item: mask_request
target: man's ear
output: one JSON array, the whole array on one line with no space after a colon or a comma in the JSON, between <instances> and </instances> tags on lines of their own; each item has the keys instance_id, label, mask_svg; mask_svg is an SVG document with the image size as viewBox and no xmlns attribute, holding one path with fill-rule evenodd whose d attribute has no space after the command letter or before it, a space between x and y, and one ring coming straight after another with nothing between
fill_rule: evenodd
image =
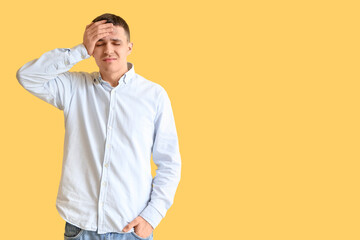
<instances>
[{"instance_id":1,"label":"man's ear","mask_svg":"<svg viewBox=\"0 0 360 240\"><path fill-rule=\"evenodd\" d=\"M128 56L132 51L133 47L133 43L131 42L129 43L128 44Z\"/></svg>"}]
</instances>

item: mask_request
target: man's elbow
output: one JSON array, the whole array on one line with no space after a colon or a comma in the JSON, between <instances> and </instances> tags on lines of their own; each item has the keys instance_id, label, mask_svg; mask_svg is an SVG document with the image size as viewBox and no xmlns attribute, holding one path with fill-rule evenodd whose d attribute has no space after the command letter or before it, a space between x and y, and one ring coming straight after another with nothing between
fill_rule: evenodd
<instances>
[{"instance_id":1,"label":"man's elbow","mask_svg":"<svg viewBox=\"0 0 360 240\"><path fill-rule=\"evenodd\" d=\"M23 86L23 81L25 76L24 75L22 68L18 69L16 73L16 77L20 85Z\"/></svg>"},{"instance_id":2,"label":"man's elbow","mask_svg":"<svg viewBox=\"0 0 360 240\"><path fill-rule=\"evenodd\" d=\"M17 70L16 75L17 80L21 86L27 89L35 84L34 78L34 74L29 71L25 64L24 66L23 66Z\"/></svg>"}]
</instances>

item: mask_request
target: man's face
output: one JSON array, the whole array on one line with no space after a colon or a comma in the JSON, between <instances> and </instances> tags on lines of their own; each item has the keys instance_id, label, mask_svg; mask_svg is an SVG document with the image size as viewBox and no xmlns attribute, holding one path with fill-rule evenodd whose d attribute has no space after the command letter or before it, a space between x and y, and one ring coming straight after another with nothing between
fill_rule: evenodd
<instances>
[{"instance_id":1,"label":"man's face","mask_svg":"<svg viewBox=\"0 0 360 240\"><path fill-rule=\"evenodd\" d=\"M126 34L123 27L117 26L113 26L114 28L113 32L109 35L103 38L99 39L94 48L93 56L99 68L100 72L105 72L110 74L112 73L116 73L125 69L127 69L127 57L131 52L133 43L128 43Z\"/></svg>"}]
</instances>

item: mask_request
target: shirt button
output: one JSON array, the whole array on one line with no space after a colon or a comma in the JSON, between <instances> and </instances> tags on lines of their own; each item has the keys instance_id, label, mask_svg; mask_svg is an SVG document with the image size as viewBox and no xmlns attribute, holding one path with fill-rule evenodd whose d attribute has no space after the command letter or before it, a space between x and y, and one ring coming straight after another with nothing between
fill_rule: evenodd
<instances>
[{"instance_id":1,"label":"shirt button","mask_svg":"<svg viewBox=\"0 0 360 240\"><path fill-rule=\"evenodd\" d=\"M110 144L107 144L107 148L110 148Z\"/></svg>"},{"instance_id":2,"label":"shirt button","mask_svg":"<svg viewBox=\"0 0 360 240\"><path fill-rule=\"evenodd\" d=\"M105 167L108 168L108 164L105 164Z\"/></svg>"},{"instance_id":3,"label":"shirt button","mask_svg":"<svg viewBox=\"0 0 360 240\"><path fill-rule=\"evenodd\" d=\"M110 130L113 128L110 126L107 128Z\"/></svg>"},{"instance_id":4,"label":"shirt button","mask_svg":"<svg viewBox=\"0 0 360 240\"><path fill-rule=\"evenodd\" d=\"M103 182L102 185L105 186L106 184L106 182Z\"/></svg>"}]
</instances>

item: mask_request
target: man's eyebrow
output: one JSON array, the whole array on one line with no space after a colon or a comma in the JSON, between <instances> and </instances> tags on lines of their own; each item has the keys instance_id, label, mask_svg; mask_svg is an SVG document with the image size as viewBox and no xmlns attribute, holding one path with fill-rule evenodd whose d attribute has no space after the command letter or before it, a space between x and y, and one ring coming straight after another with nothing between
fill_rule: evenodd
<instances>
[{"instance_id":1,"label":"man's eyebrow","mask_svg":"<svg viewBox=\"0 0 360 240\"><path fill-rule=\"evenodd\" d=\"M122 40L118 39L109 39L112 41L118 42L122 42ZM104 41L104 39L99 39L98 42L100 41Z\"/></svg>"}]
</instances>

